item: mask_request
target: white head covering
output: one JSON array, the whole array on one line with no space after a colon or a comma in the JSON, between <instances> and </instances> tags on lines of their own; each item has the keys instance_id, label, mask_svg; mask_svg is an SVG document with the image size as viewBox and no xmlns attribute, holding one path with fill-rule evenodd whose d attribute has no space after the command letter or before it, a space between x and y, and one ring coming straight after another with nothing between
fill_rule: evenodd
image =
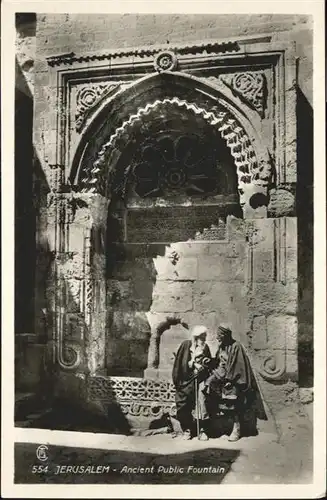
<instances>
[{"instance_id":1,"label":"white head covering","mask_svg":"<svg viewBox=\"0 0 327 500\"><path fill-rule=\"evenodd\" d=\"M205 326L201 325L195 325L191 330L191 335L193 339L198 337L202 335L207 333L207 329Z\"/></svg>"}]
</instances>

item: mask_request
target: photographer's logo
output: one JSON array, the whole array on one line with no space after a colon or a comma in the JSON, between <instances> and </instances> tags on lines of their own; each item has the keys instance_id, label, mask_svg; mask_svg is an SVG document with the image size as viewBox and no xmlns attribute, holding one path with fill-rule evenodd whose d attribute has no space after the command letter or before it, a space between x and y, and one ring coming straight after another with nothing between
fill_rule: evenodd
<instances>
[{"instance_id":1,"label":"photographer's logo","mask_svg":"<svg viewBox=\"0 0 327 500\"><path fill-rule=\"evenodd\" d=\"M36 450L36 456L40 461L44 461L48 460L48 453L47 455L48 447L45 445L40 445Z\"/></svg>"}]
</instances>

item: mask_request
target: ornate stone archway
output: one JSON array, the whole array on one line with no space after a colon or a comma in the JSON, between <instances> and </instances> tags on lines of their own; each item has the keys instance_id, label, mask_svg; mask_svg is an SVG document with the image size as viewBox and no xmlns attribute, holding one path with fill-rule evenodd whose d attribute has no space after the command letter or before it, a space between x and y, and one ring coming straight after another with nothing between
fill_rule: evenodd
<instances>
[{"instance_id":1,"label":"ornate stone archway","mask_svg":"<svg viewBox=\"0 0 327 500\"><path fill-rule=\"evenodd\" d=\"M208 110L196 104L174 97L156 101L139 108L136 113L131 115L115 131L99 151L96 160L90 168L82 168L79 177L79 184L81 192L98 193L110 199L110 175L114 170L120 156L130 139L130 135L134 127L141 126L144 120L151 120L151 116L164 110L169 113L169 109L187 110L197 116L201 116L205 122L217 129L229 148L234 159L237 173L239 193L244 214L249 213L255 217L256 202L252 201L260 194L263 200L260 206L268 206L268 188L272 185L273 171L270 159L267 152L259 157L246 131L239 121L229 111L217 106ZM261 210L260 217L265 214Z\"/></svg>"},{"instance_id":2,"label":"ornate stone archway","mask_svg":"<svg viewBox=\"0 0 327 500\"><path fill-rule=\"evenodd\" d=\"M286 48L275 48L273 52L270 44L260 50L247 46L232 54L224 53L216 43L207 53L204 46L176 51L178 61L167 68L159 65L161 49L144 54L122 55L127 76L122 79L119 64L113 63L108 73L108 56L49 58L52 85L57 88L57 96L51 103L51 118L56 125L56 139L49 142L49 165L51 192L48 198L48 240L53 259L54 274L49 277L48 291L50 316L49 341L53 350L53 359L63 373L67 371L81 379L89 375L90 398L106 400L111 389L116 387L121 401L124 386L137 389L134 404L144 393L146 409L159 397L165 408L173 406L173 392L169 383L150 380L110 380L106 378L104 349L107 304L105 298L105 246L108 208L110 201L111 178L127 145L130 134L152 120L156 113L164 112L185 113L198 117L220 134L233 156L245 220L232 220L228 229L228 245L221 243L212 246L210 251L222 254L228 249L232 260L235 248L242 247L246 264L244 295L246 323L252 332L257 369L270 381L290 373L296 374L296 271L294 267L295 247L289 236L296 238L296 219L292 211L286 212L287 218L266 218L269 191L272 185L293 195L296 177L295 120L286 123L285 112L295 117L294 67ZM85 162L90 134L96 135L97 128L91 128L93 116L105 121L107 109L111 120L118 108L119 112L110 131L98 140L95 157L89 163ZM187 80L188 96L155 94L156 85L172 82L175 73L183 90L182 79ZM264 82L270 77L279 84L262 92ZM157 329L155 321L151 341L154 347L158 341ZM135 407L125 400L126 411L133 413ZM150 357L149 368L157 366L157 361ZM242 87L242 81L251 82L251 89ZM120 114L126 96L127 111ZM284 81L283 70L286 59L288 67ZM207 259L216 260L217 256L208 252ZM153 74L153 56L157 55L155 69ZM135 60L140 72L135 76ZM81 103L80 96L91 95ZM287 325L279 334L280 324ZM197 101L197 90L203 97ZM72 164L77 165L72 175Z\"/></svg>"}]
</instances>

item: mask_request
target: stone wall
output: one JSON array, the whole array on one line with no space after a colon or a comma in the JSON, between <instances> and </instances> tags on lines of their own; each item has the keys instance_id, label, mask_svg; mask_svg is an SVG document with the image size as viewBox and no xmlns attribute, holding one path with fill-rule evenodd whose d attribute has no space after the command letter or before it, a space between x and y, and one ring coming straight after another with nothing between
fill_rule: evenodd
<instances>
[{"instance_id":1,"label":"stone wall","mask_svg":"<svg viewBox=\"0 0 327 500\"><path fill-rule=\"evenodd\" d=\"M253 354L257 367L269 381L297 373L297 347L294 341L298 303L302 304L305 314L298 316L304 344L312 346L312 273L308 270L312 267L311 235L307 228L313 228L310 214L312 203L310 188L312 181L309 174L301 184L302 188L298 191L299 225L294 217L257 221L252 228L243 222L230 224L229 243L200 242L182 243L178 246L151 248L142 264L140 273L146 270L146 281L151 283L151 297L138 319L144 332L139 350L134 349L135 345L128 336L120 341L129 344L134 359L140 360L138 371L145 367L147 347L155 335L157 322L169 314L182 314L189 323L199 322L207 324L212 335L217 324L225 314L231 322L237 337L242 339ZM50 111L51 98L57 91L50 79L46 56L73 51L77 54L88 52L158 44L170 44L209 39L257 37L270 32L273 41L296 42L295 50L298 60L299 101L302 107L298 109L299 134L305 135L312 104L312 45L311 20L305 16L250 15L246 16L199 16L169 15L153 16L127 15L121 16L95 15L47 14L37 16L36 43L33 34L20 31L17 40L20 65L30 83L34 81L34 137L36 182L35 197L38 201L36 236L37 243L35 329L36 334L44 333L44 313L47 284L45 277L50 266L48 239L46 229L46 194L53 185L57 172L56 122ZM182 327L174 326L162 334L160 341L165 367L149 365L147 369L166 370L171 360L167 354L170 348L175 349L171 342L174 334L178 342L184 335ZM307 158L301 153L298 176L310 170L310 153ZM299 290L296 283L298 250L295 244L298 232L301 249L298 262L300 279ZM171 301L171 294L161 294L163 286L172 289L181 300ZM125 328L121 315L128 319L128 311L122 313L117 312L115 322ZM226 273L229 268L236 281L227 286ZM171 262L171 251L176 251L180 258L175 267ZM223 257L224 266L219 266L219 257L225 250L231 254ZM106 352L108 363L117 354ZM236 309L242 312L242 318L235 313ZM176 302L183 310L176 310ZM125 266L121 273L129 271Z\"/></svg>"},{"instance_id":2,"label":"stone wall","mask_svg":"<svg viewBox=\"0 0 327 500\"><path fill-rule=\"evenodd\" d=\"M182 43L188 41L200 41L204 40L256 36L264 34L274 34L276 39L297 42L298 54L300 58L299 74L300 86L311 103L312 101L312 23L310 16L261 14L255 15L184 15L180 14L160 15L127 14L121 15L48 14L44 15L39 14L37 20L37 34L38 60L37 73L45 69L41 59L45 56L73 51L79 53L116 48L121 48L170 43Z\"/></svg>"},{"instance_id":3,"label":"stone wall","mask_svg":"<svg viewBox=\"0 0 327 500\"><path fill-rule=\"evenodd\" d=\"M191 325L199 323L208 326L208 342L214 355L216 346L215 333L220 322L230 322L236 339L240 340L247 348L258 371L266 381L297 379L297 274L296 219L292 218L258 220L254 223L229 217L227 225L227 237L225 241L194 242L176 243L167 248L164 256L157 257L154 261L157 273L150 312L147 316L154 332L155 326L163 322L166 317L178 317ZM176 351L177 343L168 331L159 343L159 355L162 346L165 352L169 343L171 352ZM161 365L160 356L157 370L150 370L147 374L170 377L170 366ZM171 261L172 253L178 260L174 265Z\"/></svg>"}]
</instances>

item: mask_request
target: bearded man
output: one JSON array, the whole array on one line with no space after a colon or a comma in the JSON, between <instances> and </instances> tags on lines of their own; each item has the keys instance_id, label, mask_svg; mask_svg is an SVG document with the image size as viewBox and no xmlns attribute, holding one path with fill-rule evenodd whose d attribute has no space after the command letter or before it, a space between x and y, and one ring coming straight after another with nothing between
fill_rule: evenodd
<instances>
[{"instance_id":1,"label":"bearded man","mask_svg":"<svg viewBox=\"0 0 327 500\"><path fill-rule=\"evenodd\" d=\"M252 408L256 417L263 420L267 420L266 414L261 396L247 353L241 343L235 340L232 336L232 331L228 325L220 325L217 331L218 349L214 360L211 364L212 370L210 375L204 383L203 393L208 397L208 408L210 400L211 414L214 407L216 414L229 412L233 417L234 422L232 432L229 437L229 441L236 441L240 439L242 434L242 426L244 414L247 409Z\"/></svg>"},{"instance_id":2,"label":"bearded man","mask_svg":"<svg viewBox=\"0 0 327 500\"><path fill-rule=\"evenodd\" d=\"M206 343L207 330L205 326L196 325L191 331L191 340L185 340L180 346L176 354L173 367L172 377L175 388L175 398L177 410L177 419L179 420L183 433L184 439L192 439L194 432L194 420L192 414L196 408L195 420L198 420L199 434L199 440L208 440L206 429L209 417L206 406L206 400L203 392L204 382L208 375L208 367L212 359L209 347Z\"/></svg>"}]
</instances>

